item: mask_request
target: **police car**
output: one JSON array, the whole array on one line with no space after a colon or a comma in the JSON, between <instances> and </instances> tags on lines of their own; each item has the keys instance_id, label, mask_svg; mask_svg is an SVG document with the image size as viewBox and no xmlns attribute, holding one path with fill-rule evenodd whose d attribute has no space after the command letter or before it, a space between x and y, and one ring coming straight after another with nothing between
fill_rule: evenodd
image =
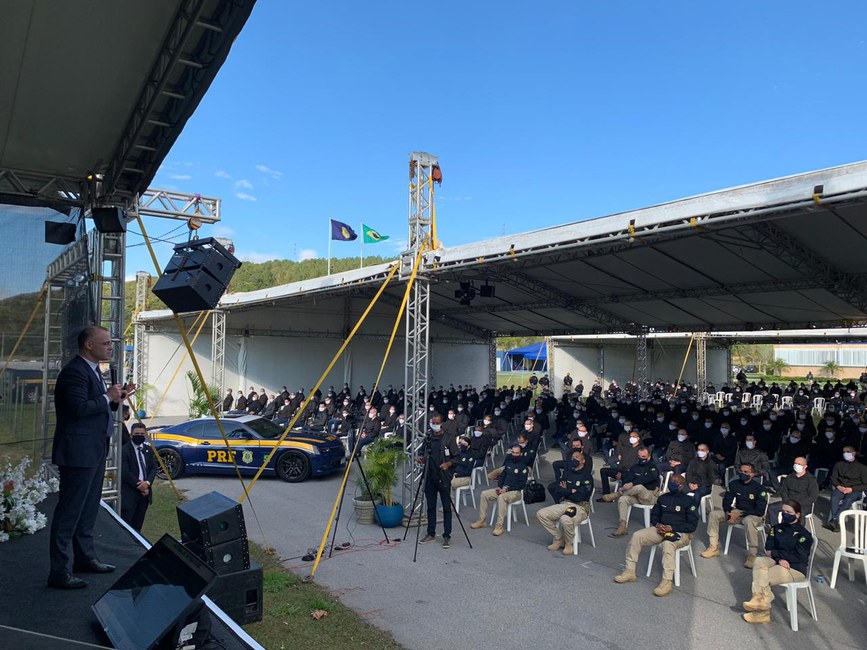
<instances>
[{"instance_id":1,"label":"police car","mask_svg":"<svg viewBox=\"0 0 867 650\"><path fill-rule=\"evenodd\" d=\"M275 474L286 482L301 482L312 476L324 475L340 470L344 462L344 446L335 436L293 429L281 444L279 439L285 429L266 419L253 415L227 416L221 420L231 450L227 450L215 418L197 419L149 432L155 447L173 480L186 473L217 474L235 474L233 460L243 475L256 473L268 455L276 446L277 450L265 469L264 474ZM160 468L159 477L165 478Z\"/></svg>"}]
</instances>

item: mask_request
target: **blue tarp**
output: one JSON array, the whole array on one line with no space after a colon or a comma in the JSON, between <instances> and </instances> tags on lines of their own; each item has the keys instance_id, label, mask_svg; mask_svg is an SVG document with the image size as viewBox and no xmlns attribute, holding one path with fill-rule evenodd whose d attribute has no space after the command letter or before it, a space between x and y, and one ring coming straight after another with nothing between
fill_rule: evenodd
<instances>
[{"instance_id":1,"label":"blue tarp","mask_svg":"<svg viewBox=\"0 0 867 650\"><path fill-rule=\"evenodd\" d=\"M543 341L541 342L527 345L522 347L507 351L505 356L508 360L510 365L513 370L524 370L545 371L547 368L547 343Z\"/></svg>"}]
</instances>

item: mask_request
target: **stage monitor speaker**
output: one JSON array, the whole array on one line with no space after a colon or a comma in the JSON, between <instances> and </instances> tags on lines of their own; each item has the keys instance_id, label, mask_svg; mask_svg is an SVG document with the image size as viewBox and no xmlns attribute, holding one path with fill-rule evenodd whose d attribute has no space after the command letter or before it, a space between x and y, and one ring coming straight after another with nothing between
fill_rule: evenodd
<instances>
[{"instance_id":1,"label":"stage monitor speaker","mask_svg":"<svg viewBox=\"0 0 867 650\"><path fill-rule=\"evenodd\" d=\"M185 544L191 542L206 547L210 547L240 538L247 539L242 505L235 501L215 491L184 503L177 505L177 514L182 540Z\"/></svg>"},{"instance_id":2,"label":"stage monitor speaker","mask_svg":"<svg viewBox=\"0 0 867 650\"><path fill-rule=\"evenodd\" d=\"M91 607L114 648L149 650L155 647L168 632L172 631L177 622L186 618L200 606L200 598L215 578L215 573L197 557L168 535L164 535Z\"/></svg>"},{"instance_id":3,"label":"stage monitor speaker","mask_svg":"<svg viewBox=\"0 0 867 650\"><path fill-rule=\"evenodd\" d=\"M76 235L76 225L72 223L45 221L45 242L52 244L66 245L75 241Z\"/></svg>"},{"instance_id":4,"label":"stage monitor speaker","mask_svg":"<svg viewBox=\"0 0 867 650\"><path fill-rule=\"evenodd\" d=\"M153 293L165 303L173 312L178 313L214 309L236 271L242 264L218 242L213 237L175 245L173 256L153 288Z\"/></svg>"},{"instance_id":5,"label":"stage monitor speaker","mask_svg":"<svg viewBox=\"0 0 867 650\"><path fill-rule=\"evenodd\" d=\"M493 285L486 285L481 285L479 292L480 297L485 298L491 298L495 297L495 289Z\"/></svg>"},{"instance_id":6,"label":"stage monitor speaker","mask_svg":"<svg viewBox=\"0 0 867 650\"><path fill-rule=\"evenodd\" d=\"M248 569L228 574L218 575L207 589L206 594L217 606L238 624L244 625L262 620L263 612L263 571L262 566L254 561Z\"/></svg>"},{"instance_id":7,"label":"stage monitor speaker","mask_svg":"<svg viewBox=\"0 0 867 650\"><path fill-rule=\"evenodd\" d=\"M250 568L249 547L245 536L208 547L196 542L187 542L186 547L202 560L218 574L224 574L237 572Z\"/></svg>"},{"instance_id":8,"label":"stage monitor speaker","mask_svg":"<svg viewBox=\"0 0 867 650\"><path fill-rule=\"evenodd\" d=\"M115 207L91 208L91 215L97 231L101 233L122 233L126 232L126 219L122 209Z\"/></svg>"}]
</instances>

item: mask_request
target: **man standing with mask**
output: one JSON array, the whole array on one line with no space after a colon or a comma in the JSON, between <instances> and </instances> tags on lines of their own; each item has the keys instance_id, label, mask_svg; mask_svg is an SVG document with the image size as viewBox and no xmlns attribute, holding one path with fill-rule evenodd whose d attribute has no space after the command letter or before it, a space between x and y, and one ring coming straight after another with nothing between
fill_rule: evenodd
<instances>
[{"instance_id":1,"label":"man standing with mask","mask_svg":"<svg viewBox=\"0 0 867 650\"><path fill-rule=\"evenodd\" d=\"M152 503L152 492L151 487L157 471L153 450L146 442L146 429L144 424L136 422L132 426L130 442L122 447L121 469L122 503L121 518L135 530L140 532L142 527L148 506Z\"/></svg>"},{"instance_id":2,"label":"man standing with mask","mask_svg":"<svg viewBox=\"0 0 867 650\"><path fill-rule=\"evenodd\" d=\"M459 454L455 439L447 439L442 428L442 417L437 414L431 418L429 431L425 439L424 455L417 460L421 463L427 462L424 488L427 507L427 533L420 543L426 544L436 540L437 508L437 496L442 503L443 515L443 548L449 548L452 526L451 491L452 467Z\"/></svg>"},{"instance_id":3,"label":"man standing with mask","mask_svg":"<svg viewBox=\"0 0 867 650\"><path fill-rule=\"evenodd\" d=\"M719 557L719 524L724 521L731 525L742 523L744 527L749 550L744 566L752 569L758 549L759 527L763 525L767 502L767 492L755 478L755 467L746 463L740 466L738 478L732 481L722 499L723 510L715 510L709 514L707 528L710 546L700 555L705 558Z\"/></svg>"}]
</instances>

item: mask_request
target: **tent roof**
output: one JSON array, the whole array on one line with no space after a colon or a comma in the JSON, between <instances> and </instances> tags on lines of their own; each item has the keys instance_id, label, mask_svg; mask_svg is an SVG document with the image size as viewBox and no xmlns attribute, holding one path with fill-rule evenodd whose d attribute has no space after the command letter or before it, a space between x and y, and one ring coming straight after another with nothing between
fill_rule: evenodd
<instances>
[{"instance_id":1,"label":"tent roof","mask_svg":"<svg viewBox=\"0 0 867 650\"><path fill-rule=\"evenodd\" d=\"M108 197L118 202L146 189L169 150L210 85L252 9L255 0L205 0L199 4L175 0L135 0L56 2L49 0L21 0L8 6L0 23L0 201L45 204L54 202L81 203L81 184L90 172L103 173Z\"/></svg>"},{"instance_id":2,"label":"tent roof","mask_svg":"<svg viewBox=\"0 0 867 650\"><path fill-rule=\"evenodd\" d=\"M804 329L866 326L867 317L867 162L859 163L743 186L620 214L426 253L422 269L431 282L431 320L445 322L478 336L633 333L644 327L653 332ZM389 266L380 266L254 292L223 296L221 306L230 310L255 309L278 303L285 306L342 294L372 296ZM455 294L459 281L494 285L495 298L476 297L470 305L461 305ZM398 281L386 290L386 297L397 308L404 292Z\"/></svg>"},{"instance_id":3,"label":"tent roof","mask_svg":"<svg viewBox=\"0 0 867 650\"><path fill-rule=\"evenodd\" d=\"M544 361L548 359L547 348L547 344L544 342L538 342L507 351L505 356L516 357L522 357L540 361Z\"/></svg>"}]
</instances>

